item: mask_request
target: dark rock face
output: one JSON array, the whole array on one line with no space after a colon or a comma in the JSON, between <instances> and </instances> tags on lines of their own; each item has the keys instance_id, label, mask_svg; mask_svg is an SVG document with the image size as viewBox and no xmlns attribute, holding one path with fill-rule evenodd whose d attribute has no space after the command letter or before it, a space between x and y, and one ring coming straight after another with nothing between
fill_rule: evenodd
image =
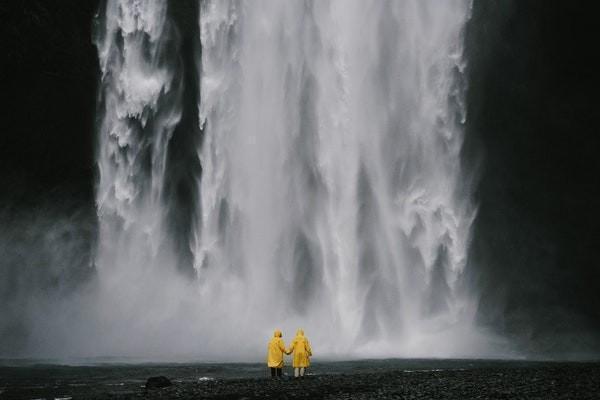
<instances>
[{"instance_id":1,"label":"dark rock face","mask_svg":"<svg viewBox=\"0 0 600 400\"><path fill-rule=\"evenodd\" d=\"M75 0L55 1L34 0L26 2L1 2L0 15L4 22L0 30L3 52L0 64L0 80L6 106L2 117L3 131L0 137L0 182L12 189L0 192L0 200L14 199L16 191L29 198L36 198L50 194L56 186L67 185L79 191L79 202L93 201L93 181L94 171L93 152L95 95L97 78L99 73L96 52L91 40L92 20L98 1L79 1Z\"/></svg>"},{"instance_id":2,"label":"dark rock face","mask_svg":"<svg viewBox=\"0 0 600 400\"><path fill-rule=\"evenodd\" d=\"M600 190L597 124L597 97L598 77L590 50L594 44L588 28L594 25L593 15L580 3L557 1L483 0L475 2L467 34L469 69L468 118L464 153L468 169L480 173L475 198L479 207L473 233L470 260L474 286L481 294L478 310L480 323L494 328L504 336L514 337L524 350L562 355L571 352L585 353L600 350L600 273L597 260L597 250L600 246L598 200Z\"/></svg>"},{"instance_id":3,"label":"dark rock face","mask_svg":"<svg viewBox=\"0 0 600 400\"><path fill-rule=\"evenodd\" d=\"M92 19L97 7L97 0L81 1L75 0L53 1L34 0L25 2L0 2L1 28L0 85L4 102L0 139L0 262L0 303L4 307L0 315L0 354L5 357L19 356L28 351L31 323L40 317L39 307L33 305L32 298L51 293L44 302L50 305L56 299L63 299L93 276L92 251L96 229L95 223L96 213L93 200L94 172L93 152L95 95L98 70L96 51L91 41Z\"/></svg>"},{"instance_id":4,"label":"dark rock face","mask_svg":"<svg viewBox=\"0 0 600 400\"><path fill-rule=\"evenodd\" d=\"M145 385L146 389L158 389L167 387L172 386L172 382L167 378L164 376L155 376L157 377L152 377L148 378Z\"/></svg>"}]
</instances>

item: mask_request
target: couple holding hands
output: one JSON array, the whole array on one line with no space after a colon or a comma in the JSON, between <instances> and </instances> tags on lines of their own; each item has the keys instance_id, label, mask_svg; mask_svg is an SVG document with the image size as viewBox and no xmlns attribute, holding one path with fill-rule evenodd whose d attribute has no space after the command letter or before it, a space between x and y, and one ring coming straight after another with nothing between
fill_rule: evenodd
<instances>
[{"instance_id":1,"label":"couple holding hands","mask_svg":"<svg viewBox=\"0 0 600 400\"><path fill-rule=\"evenodd\" d=\"M296 336L291 342L290 347L286 349L285 344L282 338L282 334L280 330L275 330L274 336L270 341L268 345L267 363L271 373L271 377L281 377L284 363L284 358L283 354L293 354L293 360L292 365L294 369L294 377L304 376L305 369L310 365L309 357L312 356L311 346L302 329L297 329Z\"/></svg>"}]
</instances>

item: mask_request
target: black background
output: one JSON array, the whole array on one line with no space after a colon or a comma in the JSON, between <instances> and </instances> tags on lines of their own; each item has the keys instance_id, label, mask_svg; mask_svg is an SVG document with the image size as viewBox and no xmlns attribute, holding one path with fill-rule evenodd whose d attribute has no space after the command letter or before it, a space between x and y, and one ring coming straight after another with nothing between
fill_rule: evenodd
<instances>
[{"instance_id":1,"label":"black background","mask_svg":"<svg viewBox=\"0 0 600 400\"><path fill-rule=\"evenodd\" d=\"M575 351L598 347L600 328L600 273L597 252L600 248L598 196L599 191L597 69L593 13L585 1L476 1L468 39L471 64L467 145L464 152L469 160L477 150L483 149L481 176L476 196L480 207L474 233L472 268L477 271L481 299L479 313L480 321L491 324L507 335L518 334L525 346L552 352L567 347Z\"/></svg>"},{"instance_id":2,"label":"black background","mask_svg":"<svg viewBox=\"0 0 600 400\"><path fill-rule=\"evenodd\" d=\"M479 299L478 321L511 338L525 348L555 354L600 351L600 317L599 218L597 61L596 23L591 2L534 0L479 0L474 3L473 16L467 28L467 49L469 64L468 120L463 165L479 177L474 194L480 209L475 224L468 272ZM98 75L96 50L91 41L93 18L97 8L96 1L69 0L53 1L43 0L14 1L0 3L2 114L0 140L0 222L4 231L16 230L16 216L52 207L62 213L81 212L84 220L94 224L94 122ZM19 274L18 260L1 255L0 275ZM1 297L17 296L17 292L4 290ZM86 230L92 247L93 235Z\"/></svg>"}]
</instances>

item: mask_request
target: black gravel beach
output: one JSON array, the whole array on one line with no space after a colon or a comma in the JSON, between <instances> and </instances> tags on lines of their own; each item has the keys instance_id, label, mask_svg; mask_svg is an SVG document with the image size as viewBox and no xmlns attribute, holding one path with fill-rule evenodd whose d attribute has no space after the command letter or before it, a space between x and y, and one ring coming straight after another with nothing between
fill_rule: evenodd
<instances>
[{"instance_id":1,"label":"black gravel beach","mask_svg":"<svg viewBox=\"0 0 600 400\"><path fill-rule=\"evenodd\" d=\"M204 364L57 366L46 365L14 366L0 368L0 399L262 399L267 398L288 399L600 399L600 363L532 362L506 361L446 360L377 360L373 361L326 362L315 365L310 375L300 379L285 376L281 380L267 378L261 364ZM168 387L152 389L145 388L147 379L153 376L165 376L173 383Z\"/></svg>"}]
</instances>

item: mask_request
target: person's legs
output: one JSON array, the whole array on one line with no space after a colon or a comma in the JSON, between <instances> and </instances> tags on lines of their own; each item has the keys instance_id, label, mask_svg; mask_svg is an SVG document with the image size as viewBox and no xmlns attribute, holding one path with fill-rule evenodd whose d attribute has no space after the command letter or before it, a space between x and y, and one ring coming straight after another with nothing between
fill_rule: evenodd
<instances>
[{"instance_id":1,"label":"person's legs","mask_svg":"<svg viewBox=\"0 0 600 400\"><path fill-rule=\"evenodd\" d=\"M294 376L297 377L299 376L299 368L294 368Z\"/></svg>"},{"instance_id":2,"label":"person's legs","mask_svg":"<svg viewBox=\"0 0 600 400\"><path fill-rule=\"evenodd\" d=\"M282 368L277 368L277 377L282 377Z\"/></svg>"},{"instance_id":3,"label":"person's legs","mask_svg":"<svg viewBox=\"0 0 600 400\"><path fill-rule=\"evenodd\" d=\"M270 369L271 377L275 377L276 375L276 368L271 367Z\"/></svg>"},{"instance_id":4,"label":"person's legs","mask_svg":"<svg viewBox=\"0 0 600 400\"><path fill-rule=\"evenodd\" d=\"M300 369L300 376L304 376L305 369L306 368L302 367Z\"/></svg>"}]
</instances>

